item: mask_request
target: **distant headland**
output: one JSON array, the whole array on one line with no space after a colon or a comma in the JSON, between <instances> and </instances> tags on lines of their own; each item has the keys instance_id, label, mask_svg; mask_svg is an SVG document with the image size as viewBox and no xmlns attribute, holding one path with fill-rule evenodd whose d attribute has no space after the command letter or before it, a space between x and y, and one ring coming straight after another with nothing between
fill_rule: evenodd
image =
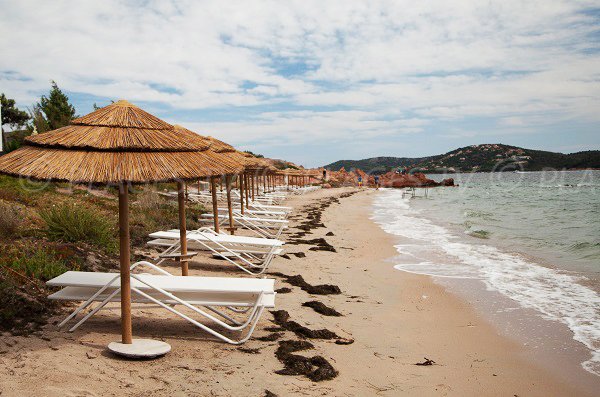
<instances>
[{"instance_id":1,"label":"distant headland","mask_svg":"<svg viewBox=\"0 0 600 397\"><path fill-rule=\"evenodd\" d=\"M403 169L425 173L456 172L493 172L516 171L539 171L547 169L562 170L591 169L600 169L600 150L593 150L567 154L528 149L501 144L481 144L459 148L444 154L433 156L417 158L395 157L377 157L360 160L340 160L323 167L333 171L338 171L343 168L347 170L360 169L369 174L384 174L388 172Z\"/></svg>"}]
</instances>

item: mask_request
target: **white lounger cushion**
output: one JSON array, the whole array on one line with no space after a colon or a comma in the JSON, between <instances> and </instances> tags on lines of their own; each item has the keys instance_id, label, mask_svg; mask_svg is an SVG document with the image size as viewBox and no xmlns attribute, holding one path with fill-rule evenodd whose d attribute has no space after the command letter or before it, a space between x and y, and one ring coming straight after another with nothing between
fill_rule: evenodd
<instances>
[{"instance_id":1,"label":"white lounger cushion","mask_svg":"<svg viewBox=\"0 0 600 397\"><path fill-rule=\"evenodd\" d=\"M246 212L250 214L256 214L278 216L282 217L288 214L285 213L287 212L279 211L257 210L249 209L245 209L245 213ZM228 211L228 208L218 208L218 211L225 213L229 212ZM239 206L235 208L234 207L234 211L239 212L240 211L240 207Z\"/></svg>"},{"instance_id":2,"label":"white lounger cushion","mask_svg":"<svg viewBox=\"0 0 600 397\"><path fill-rule=\"evenodd\" d=\"M281 255L285 252L282 248L278 248L251 246L246 245L242 246L237 246L226 245L227 251L223 251L223 248L215 246L211 246L210 242L207 244L213 248L211 249L219 252L221 257L230 255L229 252L245 253L249 254L264 255L271 253L274 255ZM171 247L176 239L170 238L168 239L164 238L154 239L147 242L148 245L158 247ZM208 248L192 240L193 241L188 242L188 248L196 250L202 250L204 251L209 250Z\"/></svg>"},{"instance_id":3,"label":"white lounger cushion","mask_svg":"<svg viewBox=\"0 0 600 397\"><path fill-rule=\"evenodd\" d=\"M192 231L187 231L187 239L204 241L205 242L209 242L213 240L223 245L230 244L255 246L270 247L278 247L283 246L284 242L280 240L240 236L219 234L221 235L210 235L210 240L205 234ZM152 233L148 236L155 239L164 239L179 240L180 237L179 230L170 230L168 231L161 231Z\"/></svg>"},{"instance_id":4,"label":"white lounger cushion","mask_svg":"<svg viewBox=\"0 0 600 397\"><path fill-rule=\"evenodd\" d=\"M276 219L268 218L260 218L243 216L243 217L234 214L233 218L235 219L238 218L253 222L260 223L286 225L290 222L287 220ZM201 216L205 218L214 218L214 214L202 214ZM228 219L228 215L224 214L220 214L218 218L224 219Z\"/></svg>"},{"instance_id":5,"label":"white lounger cushion","mask_svg":"<svg viewBox=\"0 0 600 397\"><path fill-rule=\"evenodd\" d=\"M211 292L197 291L195 292L172 292L174 295L192 305L215 306L252 307L256 301L257 293L244 293L240 292L232 293L219 293ZM68 286L48 296L49 299L56 300L83 301L87 300L95 294L99 288L93 287L76 287ZM274 307L274 293L264 293L257 305L270 308ZM167 304L178 304L178 302L167 298L162 294L151 290L145 292L149 295ZM104 301L116 288L107 288L104 292L97 296L94 300L98 302ZM137 294L132 293L132 303L154 303L146 298ZM112 302L120 302L120 295L118 294L111 299Z\"/></svg>"},{"instance_id":6,"label":"white lounger cushion","mask_svg":"<svg viewBox=\"0 0 600 397\"><path fill-rule=\"evenodd\" d=\"M180 292L243 293L257 294L262 293L274 293L274 279L241 278L219 277L176 276L141 274L136 274L136 277L168 292ZM108 284L111 280L120 275L116 273L84 272L76 271L68 271L48 281L46 285L61 287L71 286L76 287L94 287L98 289ZM151 288L139 280L132 278L130 287L142 290L150 290ZM120 287L120 282L118 278L112 283L116 287Z\"/></svg>"}]
</instances>

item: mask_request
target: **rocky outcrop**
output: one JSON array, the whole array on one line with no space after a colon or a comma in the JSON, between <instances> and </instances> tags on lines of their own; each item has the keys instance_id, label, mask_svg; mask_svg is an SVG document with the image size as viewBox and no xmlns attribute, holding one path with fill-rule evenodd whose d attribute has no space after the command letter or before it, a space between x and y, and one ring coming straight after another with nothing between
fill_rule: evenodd
<instances>
[{"instance_id":1,"label":"rocky outcrop","mask_svg":"<svg viewBox=\"0 0 600 397\"><path fill-rule=\"evenodd\" d=\"M454 186L454 180L451 178L446 179L441 182L437 182L428 178L423 173L403 174L392 172L390 172L381 176L381 184L385 187L401 188L410 187L425 187L448 186Z\"/></svg>"},{"instance_id":2,"label":"rocky outcrop","mask_svg":"<svg viewBox=\"0 0 600 397\"><path fill-rule=\"evenodd\" d=\"M454 182L453 178L444 179L442 182L437 182L426 177L423 173L403 174L391 171L383 175L380 175L380 184L384 187L400 188L411 187L425 187L448 186L454 186ZM329 171L328 186L338 187L339 186L357 186L359 176L361 177L364 185L374 187L375 183L374 175L369 175L359 169L349 172L342 168L338 171Z\"/></svg>"}]
</instances>

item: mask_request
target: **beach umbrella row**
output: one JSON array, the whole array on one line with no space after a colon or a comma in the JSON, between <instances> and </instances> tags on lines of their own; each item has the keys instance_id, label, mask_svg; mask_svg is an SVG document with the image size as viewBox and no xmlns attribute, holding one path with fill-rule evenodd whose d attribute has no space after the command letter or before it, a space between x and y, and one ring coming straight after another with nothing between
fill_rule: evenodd
<instances>
[{"instance_id":1,"label":"beach umbrella row","mask_svg":"<svg viewBox=\"0 0 600 397\"><path fill-rule=\"evenodd\" d=\"M0 158L0 173L39 180L65 181L75 183L111 185L118 187L119 213L121 307L121 342L112 342L108 348L116 353L142 357L149 354L153 356L160 351L166 352L171 348L164 342L140 339L134 340L132 336L130 270L130 242L128 218L129 211L128 192L129 185L154 182L177 182L180 217L181 243L181 258L185 259L186 249L184 199L184 182L202 178L238 174L243 169L236 161L222 154L209 150L210 144L200 136L188 130L178 129L126 101L122 100L74 120L67 126L42 134L26 138L24 146ZM186 260L181 272L187 274Z\"/></svg>"},{"instance_id":2,"label":"beach umbrella row","mask_svg":"<svg viewBox=\"0 0 600 397\"><path fill-rule=\"evenodd\" d=\"M121 307L121 342L112 342L108 347L117 354L126 352L128 356L144 356L145 352L155 356L157 351L170 348L165 342L132 339L130 274L129 207L128 191L130 185L157 182L177 182L181 249L178 257L182 270L182 275L188 275L188 260L185 218L185 183L210 178L216 232L219 228L216 189L216 179L225 177L231 234L235 230L232 211L231 186L233 177L237 176L242 212L244 207L259 189L259 177L263 178L263 188L265 192L286 179L293 184L307 183L311 174L305 170L291 170L279 171L267 161L237 150L230 145L210 136L203 136L180 126L173 126L126 101L121 100L82 117L75 119L67 126L39 135L27 137L23 147L0 157L0 173L39 180L64 181L79 184L114 186L118 188L119 216Z\"/></svg>"}]
</instances>

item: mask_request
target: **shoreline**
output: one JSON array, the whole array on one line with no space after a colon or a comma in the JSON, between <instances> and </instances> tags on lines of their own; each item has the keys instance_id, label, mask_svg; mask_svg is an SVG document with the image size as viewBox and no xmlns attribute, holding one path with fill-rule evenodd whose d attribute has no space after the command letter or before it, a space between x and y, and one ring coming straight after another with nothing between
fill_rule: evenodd
<instances>
[{"instance_id":1,"label":"shoreline","mask_svg":"<svg viewBox=\"0 0 600 397\"><path fill-rule=\"evenodd\" d=\"M384 210L387 200L395 200L391 195L376 205L375 221L379 223L395 237L398 250L393 262L397 270L430 277L433 281L472 305L480 316L492 325L502 335L523 345L523 356L528 356L534 363L548 369L567 382L580 385L593 394L600 385L600 377L592 371L598 358L594 343L575 326L585 326L585 323L572 323L570 317L564 318L558 315L576 315L568 311L549 311L536 300L530 301L528 293L518 286L556 293L554 283L523 283L510 277L515 268L506 263L507 269L500 268L479 274L477 262L490 260L499 261L508 256L517 258L528 266L557 270L556 266L548 266L530 256L526 256L490 243L486 240L473 239L463 234L459 228L428 215L426 205L415 206L406 204L398 219L389 221L382 215L392 216L389 210ZM531 276L535 279L550 276L545 273L541 274L522 268L522 278ZM517 294L497 280L514 280ZM494 263L482 268L494 269ZM421 221L425 223L423 229L418 225ZM586 286L575 279L568 280ZM424 236L425 229L431 233ZM562 281L569 276L560 276ZM581 321L578 316L572 320ZM452 273L460 268L460 273Z\"/></svg>"},{"instance_id":2,"label":"shoreline","mask_svg":"<svg viewBox=\"0 0 600 397\"><path fill-rule=\"evenodd\" d=\"M40 333L27 337L3 335L0 347L0 389L2 396L33 395L138 395L151 391L155 395L265 395L266 390L280 396L301 392L306 395L482 395L588 395L576 385L568 384L523 356L523 346L497 332L468 302L427 277L396 271L389 260L395 256L394 238L369 219L374 191L366 190L328 205L320 214L321 227L313 227L303 239L325 239L337 252L310 249L314 244L289 244L289 236L302 230L292 228L285 239L289 259L281 257L273 261L266 277L276 277L276 288L289 288L291 292L277 294L275 310L288 311L291 320L311 330L329 330L343 338L354 340L352 344L336 344L333 339L302 339L290 330L278 330L280 339L268 341L256 339L273 337L274 315L265 312L252 339L240 347L217 342L165 311L141 307L134 310L134 334L138 337L150 337L167 341L173 346L173 351L161 359L139 362L116 359L105 351L105 345L119 336L118 305L99 313L74 333L58 331L51 322ZM274 356L282 340L307 340L314 347L294 354L309 357L322 356L339 374L334 379L315 383L303 375L288 376L274 373L285 366ZM286 204L294 207L292 227L307 218L307 207L317 208L324 202L356 189L323 189L287 200ZM203 255L189 265L191 275L244 277L217 261ZM309 294L276 274L302 276L309 285L332 284L341 288L341 294L323 295ZM340 317L324 316L302 303L316 300L341 313ZM426 357L436 362L434 366L416 366ZM177 266L172 264L167 270L177 272Z\"/></svg>"}]
</instances>

